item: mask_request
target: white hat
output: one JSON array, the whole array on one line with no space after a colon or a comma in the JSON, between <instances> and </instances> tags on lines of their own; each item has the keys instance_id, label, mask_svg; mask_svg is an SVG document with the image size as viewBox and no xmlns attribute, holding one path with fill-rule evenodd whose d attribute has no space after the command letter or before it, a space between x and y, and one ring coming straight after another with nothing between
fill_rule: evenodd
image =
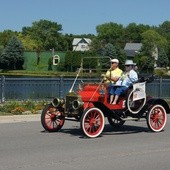
<instances>
[{"instance_id":1,"label":"white hat","mask_svg":"<svg viewBox=\"0 0 170 170\"><path fill-rule=\"evenodd\" d=\"M119 63L119 60L117 59L111 59L111 62L118 63Z\"/></svg>"},{"instance_id":2,"label":"white hat","mask_svg":"<svg viewBox=\"0 0 170 170\"><path fill-rule=\"evenodd\" d=\"M125 65L135 65L137 64L132 62L134 61L130 60L126 60L125 63Z\"/></svg>"}]
</instances>

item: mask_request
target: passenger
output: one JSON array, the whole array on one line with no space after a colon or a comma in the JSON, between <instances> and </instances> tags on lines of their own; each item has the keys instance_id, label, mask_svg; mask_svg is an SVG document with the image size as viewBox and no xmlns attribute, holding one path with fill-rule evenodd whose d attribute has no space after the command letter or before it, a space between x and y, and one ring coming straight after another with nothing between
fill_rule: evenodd
<instances>
[{"instance_id":1,"label":"passenger","mask_svg":"<svg viewBox=\"0 0 170 170\"><path fill-rule=\"evenodd\" d=\"M113 93L114 92L113 89L116 82L120 77L121 76L123 71L121 69L120 70L118 66L119 64L119 60L117 59L112 59L111 62L111 68L107 71L105 75L106 81L107 84L108 82L108 91L110 98L110 105L113 101L113 96L114 98Z\"/></svg>"},{"instance_id":2,"label":"passenger","mask_svg":"<svg viewBox=\"0 0 170 170\"><path fill-rule=\"evenodd\" d=\"M135 70L134 72L134 68L133 70L135 63L134 64L132 60L131 60L126 60L125 65L125 73L122 74L122 75L116 83L114 88L112 89L114 89L114 93L112 94L116 95L114 97L114 101L112 103L113 105L117 104L118 99L120 95L126 91L130 85L131 85L138 80L138 76L136 72Z\"/></svg>"}]
</instances>

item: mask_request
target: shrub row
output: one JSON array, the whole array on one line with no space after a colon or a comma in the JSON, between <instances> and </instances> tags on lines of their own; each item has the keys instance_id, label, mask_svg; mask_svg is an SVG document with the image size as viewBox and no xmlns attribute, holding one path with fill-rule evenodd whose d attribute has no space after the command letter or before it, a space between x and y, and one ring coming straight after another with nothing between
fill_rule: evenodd
<instances>
[{"instance_id":1,"label":"shrub row","mask_svg":"<svg viewBox=\"0 0 170 170\"><path fill-rule=\"evenodd\" d=\"M38 111L42 110L47 103L46 101L34 101L28 100L26 101L8 101L0 105L0 115L12 115L29 114L34 114L38 113Z\"/></svg>"}]
</instances>

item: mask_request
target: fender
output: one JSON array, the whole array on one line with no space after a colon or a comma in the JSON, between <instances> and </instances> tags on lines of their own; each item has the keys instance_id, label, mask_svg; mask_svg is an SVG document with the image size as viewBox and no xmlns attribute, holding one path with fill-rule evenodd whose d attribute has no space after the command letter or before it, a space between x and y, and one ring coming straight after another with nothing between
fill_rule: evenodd
<instances>
[{"instance_id":1,"label":"fender","mask_svg":"<svg viewBox=\"0 0 170 170\"><path fill-rule=\"evenodd\" d=\"M162 105L165 109L168 115L169 113L170 115L170 108L167 102L163 99L159 99L151 98L153 99L149 99L146 103L143 109L142 110L144 109L145 110L149 108L153 105L158 104Z\"/></svg>"}]
</instances>

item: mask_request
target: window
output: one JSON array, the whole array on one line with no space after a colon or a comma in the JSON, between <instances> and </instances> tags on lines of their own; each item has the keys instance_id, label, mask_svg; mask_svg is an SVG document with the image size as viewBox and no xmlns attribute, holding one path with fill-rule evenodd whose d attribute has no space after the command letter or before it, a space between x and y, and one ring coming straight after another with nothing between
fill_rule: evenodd
<instances>
[{"instance_id":1,"label":"window","mask_svg":"<svg viewBox=\"0 0 170 170\"><path fill-rule=\"evenodd\" d=\"M84 48L82 49L86 48L86 45L81 45L81 48Z\"/></svg>"},{"instance_id":2,"label":"window","mask_svg":"<svg viewBox=\"0 0 170 170\"><path fill-rule=\"evenodd\" d=\"M53 58L53 65L58 65L60 61L60 57L58 55L54 55Z\"/></svg>"}]
</instances>

